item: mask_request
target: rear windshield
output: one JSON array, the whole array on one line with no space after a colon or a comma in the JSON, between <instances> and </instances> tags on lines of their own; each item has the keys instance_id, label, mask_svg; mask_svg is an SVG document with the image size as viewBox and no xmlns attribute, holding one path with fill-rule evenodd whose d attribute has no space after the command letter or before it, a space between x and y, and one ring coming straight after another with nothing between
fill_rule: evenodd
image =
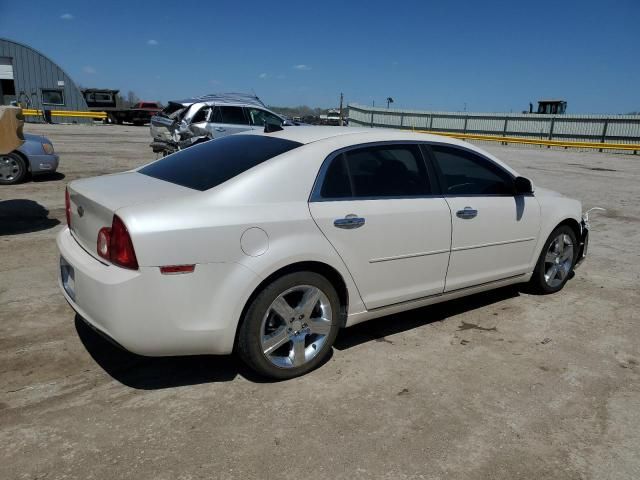
<instances>
[{"instance_id":1,"label":"rear windshield","mask_svg":"<svg viewBox=\"0 0 640 480\"><path fill-rule=\"evenodd\" d=\"M301 143L270 137L254 135L231 135L203 143L180 151L142 168L138 172L155 178L197 190L204 191L219 185L253 167L263 162L302 145Z\"/></svg>"}]
</instances>

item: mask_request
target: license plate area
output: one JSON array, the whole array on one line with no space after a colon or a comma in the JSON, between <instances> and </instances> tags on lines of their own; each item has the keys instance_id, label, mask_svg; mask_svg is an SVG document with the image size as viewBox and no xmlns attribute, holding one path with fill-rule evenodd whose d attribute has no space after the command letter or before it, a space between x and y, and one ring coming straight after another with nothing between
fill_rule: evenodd
<instances>
[{"instance_id":1,"label":"license plate area","mask_svg":"<svg viewBox=\"0 0 640 480\"><path fill-rule=\"evenodd\" d=\"M74 268L62 257L60 257L60 270L62 285L65 291L69 296L72 300L76 301L75 284L75 275Z\"/></svg>"}]
</instances>

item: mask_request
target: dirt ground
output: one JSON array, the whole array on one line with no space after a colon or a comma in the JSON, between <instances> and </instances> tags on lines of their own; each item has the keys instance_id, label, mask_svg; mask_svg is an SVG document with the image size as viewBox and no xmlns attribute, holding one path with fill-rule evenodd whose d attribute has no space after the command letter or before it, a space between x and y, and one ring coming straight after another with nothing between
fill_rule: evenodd
<instances>
[{"instance_id":1,"label":"dirt ground","mask_svg":"<svg viewBox=\"0 0 640 480\"><path fill-rule=\"evenodd\" d=\"M232 357L142 358L118 350L81 325L56 286L58 256L54 238L64 224L64 186L73 179L130 169L151 159L148 128L126 126L26 126L26 131L49 135L61 157L59 175L0 190L0 479L316 479L598 479L640 479L640 212L640 156L489 145L484 146L537 183L582 200L585 207L602 206L609 212L594 217L589 258L561 293L550 296L534 296L509 288L373 321L342 331L329 362L306 377L280 383L262 382Z\"/></svg>"}]
</instances>

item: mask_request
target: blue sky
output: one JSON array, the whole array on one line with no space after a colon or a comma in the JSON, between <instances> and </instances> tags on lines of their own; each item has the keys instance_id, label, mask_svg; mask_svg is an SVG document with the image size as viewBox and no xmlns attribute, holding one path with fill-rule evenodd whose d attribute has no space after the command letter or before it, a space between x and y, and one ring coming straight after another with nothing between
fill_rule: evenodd
<instances>
[{"instance_id":1,"label":"blue sky","mask_svg":"<svg viewBox=\"0 0 640 480\"><path fill-rule=\"evenodd\" d=\"M460 111L466 107L468 111L522 111L529 103L545 96L568 99L570 113L623 113L640 110L640 0L432 1L278 1L272 0L228 2L213 0L201 2L153 1L59 1L0 0L0 36L30 44L60 64L78 84L89 87L104 87L135 91L141 98L162 100L222 91L255 91L267 104L292 106L301 104L326 107L336 105L341 90L349 102L381 105L389 95L398 107Z\"/></svg>"}]
</instances>

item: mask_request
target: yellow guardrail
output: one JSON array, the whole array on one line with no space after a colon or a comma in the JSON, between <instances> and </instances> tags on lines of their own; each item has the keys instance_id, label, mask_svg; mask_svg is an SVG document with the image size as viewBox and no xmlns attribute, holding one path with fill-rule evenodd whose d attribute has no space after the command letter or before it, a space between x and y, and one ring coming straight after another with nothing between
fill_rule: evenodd
<instances>
[{"instance_id":1,"label":"yellow guardrail","mask_svg":"<svg viewBox=\"0 0 640 480\"><path fill-rule=\"evenodd\" d=\"M514 137L489 135L471 134L423 130L412 130L416 132L432 134L462 139L489 141L508 143L527 144L571 148L611 149L618 150L640 151L640 144L614 143L586 142L534 139Z\"/></svg>"},{"instance_id":2,"label":"yellow guardrail","mask_svg":"<svg viewBox=\"0 0 640 480\"><path fill-rule=\"evenodd\" d=\"M107 113L105 112L79 111L51 110L51 116L66 117L86 118L103 119L103 120L107 118ZM43 114L42 110L32 109L23 109L22 112L24 116L42 116Z\"/></svg>"}]
</instances>

